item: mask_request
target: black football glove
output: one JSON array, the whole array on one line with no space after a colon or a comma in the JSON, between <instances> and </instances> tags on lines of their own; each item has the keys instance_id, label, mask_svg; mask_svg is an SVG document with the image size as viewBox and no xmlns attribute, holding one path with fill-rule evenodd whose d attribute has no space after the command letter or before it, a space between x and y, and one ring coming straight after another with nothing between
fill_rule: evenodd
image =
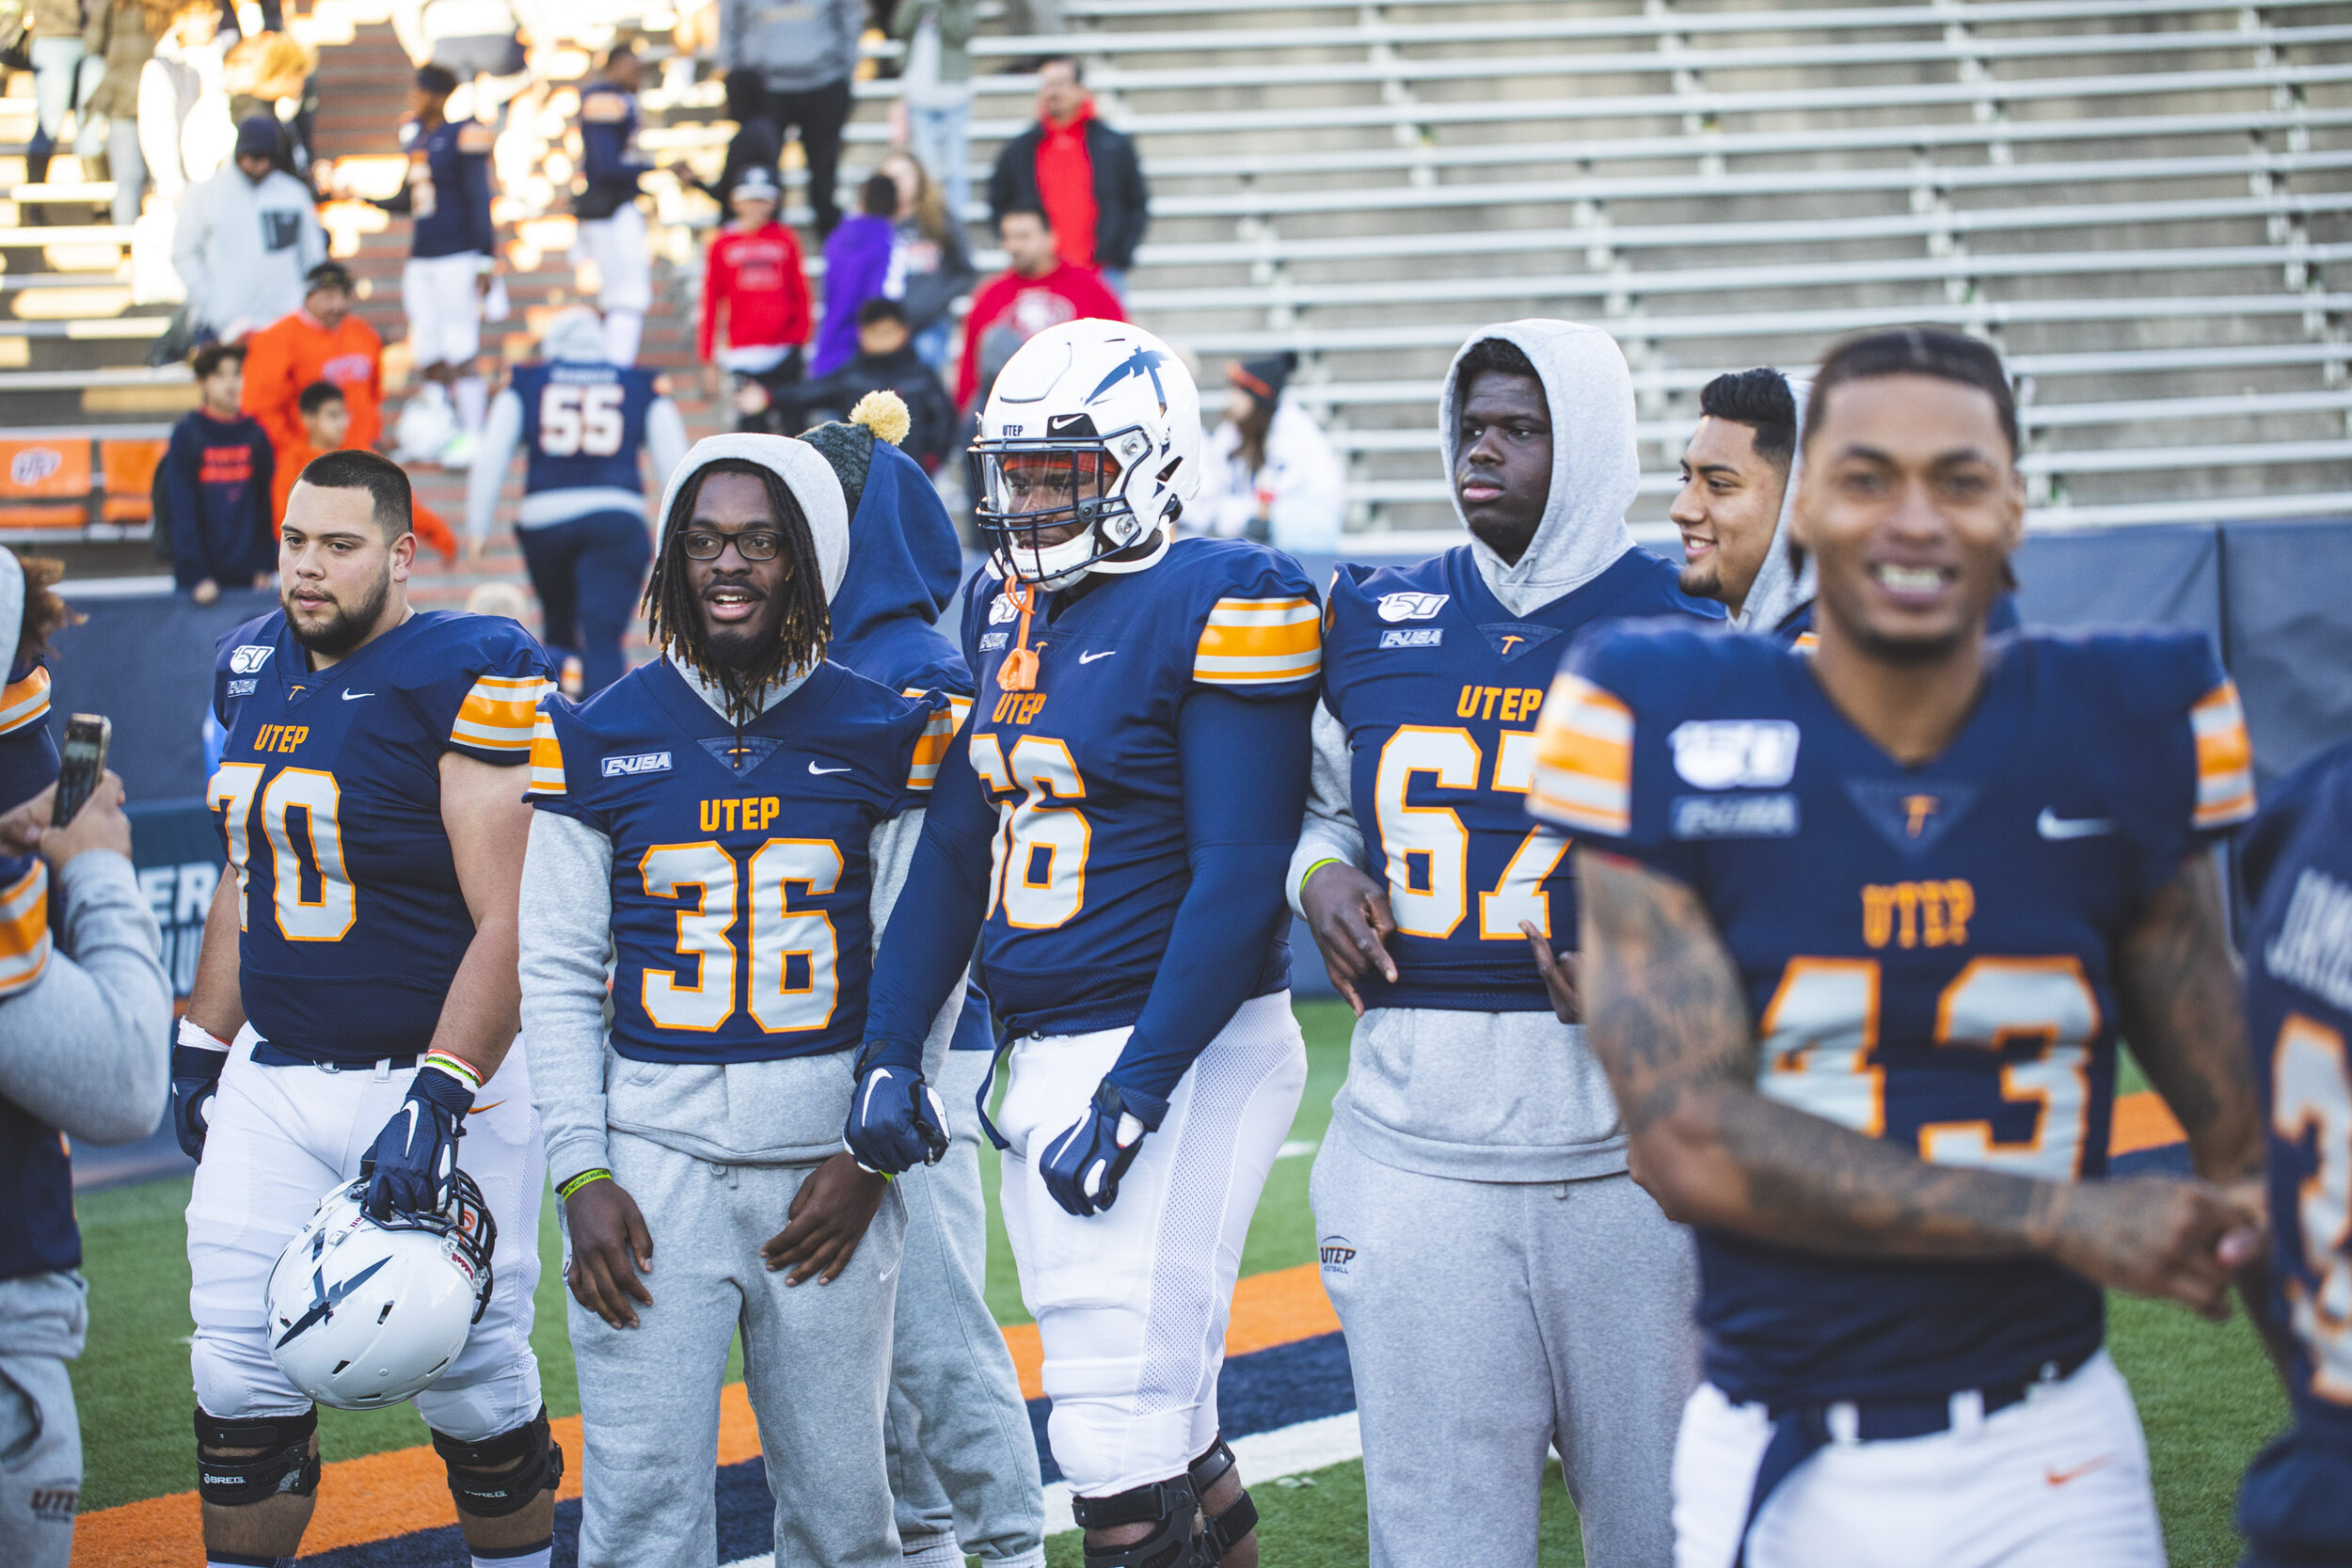
<instances>
[{"instance_id":1,"label":"black football glove","mask_svg":"<svg viewBox=\"0 0 2352 1568\"><path fill-rule=\"evenodd\" d=\"M201 1160L208 1127L209 1111L229 1054L225 1047L186 1043L190 1030L209 1040L212 1037L183 1022L181 1032L182 1040L172 1051L170 1118L177 1143L191 1159Z\"/></svg>"},{"instance_id":2,"label":"black football glove","mask_svg":"<svg viewBox=\"0 0 2352 1568\"><path fill-rule=\"evenodd\" d=\"M1106 1078L1100 1084L1085 1114L1076 1123L1051 1141L1038 1163L1039 1173L1051 1196L1068 1212L1080 1218L1109 1210L1117 1198L1120 1180L1136 1158L1149 1127L1126 1108L1119 1088Z\"/></svg>"},{"instance_id":3,"label":"black football glove","mask_svg":"<svg viewBox=\"0 0 2352 1568\"><path fill-rule=\"evenodd\" d=\"M439 1212L448 1207L453 1197L456 1145L464 1131L464 1118L473 1104L473 1091L453 1074L430 1064L418 1070L404 1102L380 1132L371 1152L372 1173L363 1209L373 1217L383 1220L395 1212L420 1214Z\"/></svg>"},{"instance_id":4,"label":"black football glove","mask_svg":"<svg viewBox=\"0 0 2352 1568\"><path fill-rule=\"evenodd\" d=\"M872 1066L860 1071L845 1131L844 1147L865 1170L896 1176L915 1165L936 1164L949 1148L945 1105L917 1070L904 1067Z\"/></svg>"}]
</instances>

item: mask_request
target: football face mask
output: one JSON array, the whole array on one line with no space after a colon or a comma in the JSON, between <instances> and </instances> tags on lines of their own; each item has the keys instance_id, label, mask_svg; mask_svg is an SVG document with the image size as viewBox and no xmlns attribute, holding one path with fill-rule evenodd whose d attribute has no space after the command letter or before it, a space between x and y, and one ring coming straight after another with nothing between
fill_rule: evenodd
<instances>
[{"instance_id":1,"label":"football face mask","mask_svg":"<svg viewBox=\"0 0 2352 1568\"><path fill-rule=\"evenodd\" d=\"M1132 545L1141 531L1121 490L1122 465L1103 443L1090 439L1079 442L993 442L977 444L973 451L979 526L999 566L1022 580L1051 587L1073 577L1089 565Z\"/></svg>"}]
</instances>

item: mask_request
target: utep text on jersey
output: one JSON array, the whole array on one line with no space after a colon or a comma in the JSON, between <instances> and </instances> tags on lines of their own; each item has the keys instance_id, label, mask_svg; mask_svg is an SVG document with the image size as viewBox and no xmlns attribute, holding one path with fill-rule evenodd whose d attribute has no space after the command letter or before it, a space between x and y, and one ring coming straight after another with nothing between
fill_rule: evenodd
<instances>
[{"instance_id":1,"label":"utep text on jersey","mask_svg":"<svg viewBox=\"0 0 2352 1568\"><path fill-rule=\"evenodd\" d=\"M925 800L954 732L954 715L944 698L911 700L830 661L739 732L709 706L666 658L640 668L577 708L558 699L546 705L533 746L530 798L534 806L576 818L607 836L612 846L613 1050L629 1060L698 1063L747 1062L846 1051L862 1040L872 951L870 837L878 826Z\"/></svg>"},{"instance_id":2,"label":"utep text on jersey","mask_svg":"<svg viewBox=\"0 0 2352 1568\"><path fill-rule=\"evenodd\" d=\"M2240 862L2256 912L2245 944L2248 1022L2258 1096L2266 1130L2265 1164L2272 1239L2270 1319L2292 1343L2286 1377L2296 1427L2249 1466L2239 1502L2239 1523L2253 1550L2248 1561L2352 1561L2352 1062L2346 1041L2352 1039L2352 747L2339 747L2308 764L2281 784L2241 845Z\"/></svg>"},{"instance_id":3,"label":"utep text on jersey","mask_svg":"<svg viewBox=\"0 0 2352 1568\"><path fill-rule=\"evenodd\" d=\"M213 709L226 740L207 794L241 896L241 989L247 1018L262 1037L326 1060L359 1062L421 1053L430 1043L447 991L474 932L441 818L439 759L446 751L505 767L528 761L536 704L552 688L547 657L530 634L507 617L419 612L325 671L314 672L278 610L230 631L218 644Z\"/></svg>"},{"instance_id":4,"label":"utep text on jersey","mask_svg":"<svg viewBox=\"0 0 2352 1568\"><path fill-rule=\"evenodd\" d=\"M1574 945L1578 921L1568 839L1556 829L1528 821L1523 800L1535 774L1534 720L1567 634L1597 619L1681 613L1720 622L1722 608L1680 594L1674 566L1645 550L1630 550L1596 578L1524 619L1511 615L1487 589L1467 544L1408 567L1342 565L1334 575L1325 618L1324 704L1347 731L1351 759L1350 797L1375 877L1384 876L1399 935L1388 943L1401 979L1392 987L1375 970L1359 981L1367 1006L1426 1006L1472 1010L1549 1010L1551 1006L1519 927L1527 920L1557 944Z\"/></svg>"},{"instance_id":5,"label":"utep text on jersey","mask_svg":"<svg viewBox=\"0 0 2352 1568\"><path fill-rule=\"evenodd\" d=\"M2144 905L2215 832L2252 812L2251 761L2237 698L2200 634L2157 632L2001 639L1979 705L1941 757L1913 768L1894 761L1830 703L1805 656L1761 638L1701 636L1658 625L1597 629L1574 648L1541 718L1534 811L1691 885L1739 967L1762 1048L1756 1087L1768 1097L1937 1163L2065 1180L2105 1173L2114 1086L2113 950ZM2102 1342L2102 1294L2082 1277L2041 1259L1947 1263L1834 1259L1701 1229L1706 1375L1738 1403L1932 1396L2073 1370Z\"/></svg>"},{"instance_id":6,"label":"utep text on jersey","mask_svg":"<svg viewBox=\"0 0 2352 1568\"><path fill-rule=\"evenodd\" d=\"M971 767L1006 818L996 836L980 980L1007 1033L1076 1033L1133 1024L1148 997L1190 876L1177 742L1178 709L1195 687L1248 697L1284 698L1313 690L1320 666L1320 610L1311 586L1287 558L1249 543L1183 538L1149 572L1094 578L1081 594L1049 594L1027 639L1039 660L1033 691L1004 691L995 677L1018 635L1020 613L997 578L985 569L967 585L962 643L979 692L971 717ZM1288 984L1287 943L1276 943L1253 997Z\"/></svg>"},{"instance_id":7,"label":"utep text on jersey","mask_svg":"<svg viewBox=\"0 0 2352 1568\"><path fill-rule=\"evenodd\" d=\"M640 513L644 505L638 456L645 441L647 413L660 393L657 371L611 364L563 360L516 366L509 381L521 407L526 497L547 492L606 489L616 492L614 509Z\"/></svg>"}]
</instances>

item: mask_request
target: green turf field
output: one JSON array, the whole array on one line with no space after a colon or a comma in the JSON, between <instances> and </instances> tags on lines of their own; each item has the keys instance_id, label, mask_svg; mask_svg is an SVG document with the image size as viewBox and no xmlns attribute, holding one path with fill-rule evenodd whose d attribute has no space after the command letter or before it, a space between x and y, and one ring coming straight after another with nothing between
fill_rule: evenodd
<instances>
[{"instance_id":1,"label":"green turf field","mask_svg":"<svg viewBox=\"0 0 2352 1568\"><path fill-rule=\"evenodd\" d=\"M88 1349L74 1370L87 1468L82 1506L88 1511L192 1488L186 1265L182 1217L188 1183L180 1180L87 1196L79 1205L91 1290ZM2232 1517L2236 1481L2248 1458L2285 1419L2280 1388L2243 1317L2217 1327L2170 1307L2118 1298L2111 1307L2112 1353L2137 1392L2153 1451L2157 1494L2174 1564L2227 1568L2237 1560ZM1266 1562L1283 1568L1335 1568L1366 1560L1360 1465L1349 1465L1257 1489ZM1254 1274L1313 1260L1314 1231L1305 1195L1312 1158L1301 1153L1277 1161L1245 1251L1244 1273ZM1318 1142L1344 1069L1348 1015L1338 1003L1302 1003L1311 1071L1293 1142ZM556 1263L561 1252L550 1206L542 1232L543 1272L536 1338L551 1415L578 1411ZM426 1442L423 1425L406 1408L362 1415L322 1411L323 1444L329 1461ZM1004 1238L992 1205L989 1302L1002 1322L1026 1322ZM1547 1494L1543 1561L1549 1566L1581 1563L1572 1510L1556 1485ZM1075 1535L1055 1544L1054 1564L1078 1565ZM2126 1087L2143 1086L2126 1064Z\"/></svg>"}]
</instances>

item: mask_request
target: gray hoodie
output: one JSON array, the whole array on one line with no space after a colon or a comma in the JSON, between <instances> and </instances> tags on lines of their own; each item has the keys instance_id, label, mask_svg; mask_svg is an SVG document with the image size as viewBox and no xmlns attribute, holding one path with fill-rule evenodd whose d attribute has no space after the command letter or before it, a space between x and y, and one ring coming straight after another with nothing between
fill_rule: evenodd
<instances>
[{"instance_id":1,"label":"gray hoodie","mask_svg":"<svg viewBox=\"0 0 2352 1568\"><path fill-rule=\"evenodd\" d=\"M612 845L606 836L574 817L535 812L526 854L519 905L522 1029L552 1178L558 1183L585 1169L608 1166L608 1128L641 1136L694 1158L723 1164L810 1164L839 1151L853 1085L854 1053L723 1065L666 1064L624 1060L608 1045ZM805 442L770 436L732 434L696 443L669 479L659 515L666 519L691 476L720 458L747 458L783 476L808 519L829 602L838 591L849 564L849 516L840 483L825 458ZM876 829L871 838L873 943L878 948L920 834L923 812L910 811ZM936 1019L925 1048L927 1075L935 1078L960 1013L963 990L959 984ZM759 703L762 711L789 695L805 676L795 676L770 687ZM714 709L724 711L720 693L681 665L679 671Z\"/></svg>"},{"instance_id":2,"label":"gray hoodie","mask_svg":"<svg viewBox=\"0 0 2352 1568\"><path fill-rule=\"evenodd\" d=\"M189 189L180 204L173 241L173 264L186 288L190 322L226 337L241 322L248 331L265 327L302 306L307 272L326 259L327 246L309 189L293 176L275 169L256 183L231 162Z\"/></svg>"},{"instance_id":3,"label":"gray hoodie","mask_svg":"<svg viewBox=\"0 0 2352 1568\"><path fill-rule=\"evenodd\" d=\"M1800 569L1793 562L1790 530L1802 466L1806 404L1811 394L1811 382L1790 377L1787 381L1795 404L1795 447L1773 536L1766 557L1740 611L1731 624L1740 631L1770 635L1789 613L1815 598L1819 580L1815 563L1808 558Z\"/></svg>"},{"instance_id":4,"label":"gray hoodie","mask_svg":"<svg viewBox=\"0 0 2352 1568\"><path fill-rule=\"evenodd\" d=\"M864 19L862 0L721 0L720 61L724 69L749 68L758 71L771 91L803 92L850 79L856 65Z\"/></svg>"},{"instance_id":5,"label":"gray hoodie","mask_svg":"<svg viewBox=\"0 0 2352 1568\"><path fill-rule=\"evenodd\" d=\"M1360 1021L1353 1037L1348 1079L1333 1107L1359 1148L1383 1163L1434 1175L1498 1181L1563 1181L1613 1173L1624 1168L1623 1135L1604 1074L1584 1045L1582 1028L1561 1024L1549 1013L1374 1008ZM1513 615L1530 614L1593 579L1637 546L1623 517L1638 491L1639 470L1631 379L1621 350L1602 329L1562 321L1532 320L1499 325L1474 333L1463 349L1489 338L1506 340L1523 350L1544 382L1553 429L1554 463L1546 510L1527 550L1512 564L1473 536L1470 548L1483 580ZM1304 918L1298 890L1307 870L1331 857L1370 871L1364 838L1353 815L1346 733L1327 708L1317 707L1311 799L1286 881L1292 905ZM1440 436L1450 483L1458 450L1459 354L1440 397Z\"/></svg>"}]
</instances>

